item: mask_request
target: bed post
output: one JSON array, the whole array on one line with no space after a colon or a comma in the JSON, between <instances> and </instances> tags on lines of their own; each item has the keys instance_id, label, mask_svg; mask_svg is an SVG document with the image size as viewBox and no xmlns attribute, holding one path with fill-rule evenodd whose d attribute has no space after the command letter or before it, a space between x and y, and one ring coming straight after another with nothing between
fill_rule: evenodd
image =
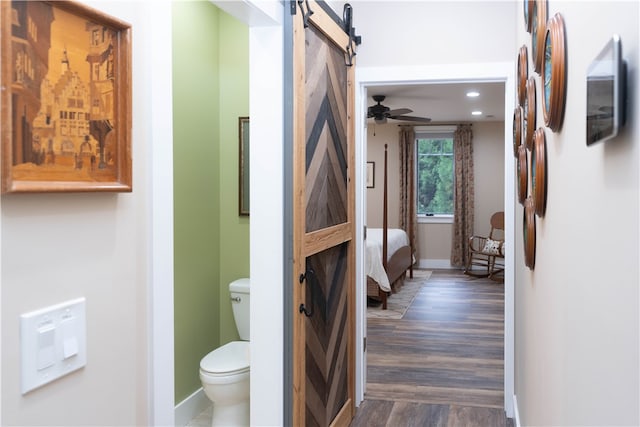
<instances>
[{"instance_id":1,"label":"bed post","mask_svg":"<svg viewBox=\"0 0 640 427\"><path fill-rule=\"evenodd\" d=\"M388 218L387 214L388 208L388 192L387 184L388 178L387 149L387 144L385 144L384 159L383 191L383 224L382 247L382 261L385 271L387 271L388 250L387 246L388 232Z\"/></svg>"},{"instance_id":2,"label":"bed post","mask_svg":"<svg viewBox=\"0 0 640 427\"><path fill-rule=\"evenodd\" d=\"M385 144L383 171L383 218L382 241L382 262L385 272L387 271L388 255L388 245L387 241L388 237L388 219L387 214L388 206L388 190L387 186L388 176L388 165L387 161L388 153L387 154L388 145ZM387 293L379 288L379 294L383 302L383 309L387 309ZM389 283L390 287L391 283Z\"/></svg>"}]
</instances>

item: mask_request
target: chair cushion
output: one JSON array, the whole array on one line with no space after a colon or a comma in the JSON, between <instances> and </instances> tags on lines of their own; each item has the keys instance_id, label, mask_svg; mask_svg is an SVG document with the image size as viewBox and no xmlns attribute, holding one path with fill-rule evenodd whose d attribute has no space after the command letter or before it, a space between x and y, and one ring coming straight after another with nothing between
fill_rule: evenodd
<instances>
[{"instance_id":1,"label":"chair cushion","mask_svg":"<svg viewBox=\"0 0 640 427\"><path fill-rule=\"evenodd\" d=\"M487 238L483 247L482 252L487 254L494 255L503 256L503 241L498 240L494 240Z\"/></svg>"}]
</instances>

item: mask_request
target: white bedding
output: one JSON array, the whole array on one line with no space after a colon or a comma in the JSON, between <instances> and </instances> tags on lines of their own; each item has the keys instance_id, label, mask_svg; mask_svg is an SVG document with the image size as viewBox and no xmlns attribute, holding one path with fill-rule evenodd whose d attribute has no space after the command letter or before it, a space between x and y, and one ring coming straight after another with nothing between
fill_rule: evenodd
<instances>
[{"instance_id":1,"label":"white bedding","mask_svg":"<svg viewBox=\"0 0 640 427\"><path fill-rule=\"evenodd\" d=\"M391 290L388 277L382 263L382 229L378 228L367 228L366 246L365 269L365 274L375 280L379 285L382 290L389 292ZM401 229L388 229L387 236L388 240L387 261L401 247L409 245L409 240L405 231Z\"/></svg>"}]
</instances>

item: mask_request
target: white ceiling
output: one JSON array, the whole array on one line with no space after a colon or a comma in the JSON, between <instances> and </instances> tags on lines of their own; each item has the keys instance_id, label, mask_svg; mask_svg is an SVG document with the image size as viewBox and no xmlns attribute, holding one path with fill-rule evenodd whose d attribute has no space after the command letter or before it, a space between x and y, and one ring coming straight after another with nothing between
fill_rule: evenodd
<instances>
[{"instance_id":1,"label":"white ceiling","mask_svg":"<svg viewBox=\"0 0 640 427\"><path fill-rule=\"evenodd\" d=\"M432 123L504 121L505 115L505 93L504 82L478 82L474 83L442 83L399 85L368 86L368 106L375 105L371 95L385 95L386 97L382 104L392 109L408 108L414 111L405 115L432 118ZM470 98L465 95L471 91L475 91L481 94L475 98ZM470 113L475 110L482 111L482 115L474 116ZM389 122L403 123L398 120L389 120ZM412 122L412 124L420 125L420 123Z\"/></svg>"}]
</instances>

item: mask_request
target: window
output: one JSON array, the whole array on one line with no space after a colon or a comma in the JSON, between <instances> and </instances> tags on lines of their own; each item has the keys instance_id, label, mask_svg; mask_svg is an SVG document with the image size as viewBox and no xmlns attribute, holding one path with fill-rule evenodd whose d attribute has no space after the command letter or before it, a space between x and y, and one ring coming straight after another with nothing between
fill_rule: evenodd
<instances>
[{"instance_id":1,"label":"window","mask_svg":"<svg viewBox=\"0 0 640 427\"><path fill-rule=\"evenodd\" d=\"M432 216L453 216L453 210L454 173L453 142L453 131L444 133L425 133L416 135L417 141L417 169L417 215Z\"/></svg>"}]
</instances>

